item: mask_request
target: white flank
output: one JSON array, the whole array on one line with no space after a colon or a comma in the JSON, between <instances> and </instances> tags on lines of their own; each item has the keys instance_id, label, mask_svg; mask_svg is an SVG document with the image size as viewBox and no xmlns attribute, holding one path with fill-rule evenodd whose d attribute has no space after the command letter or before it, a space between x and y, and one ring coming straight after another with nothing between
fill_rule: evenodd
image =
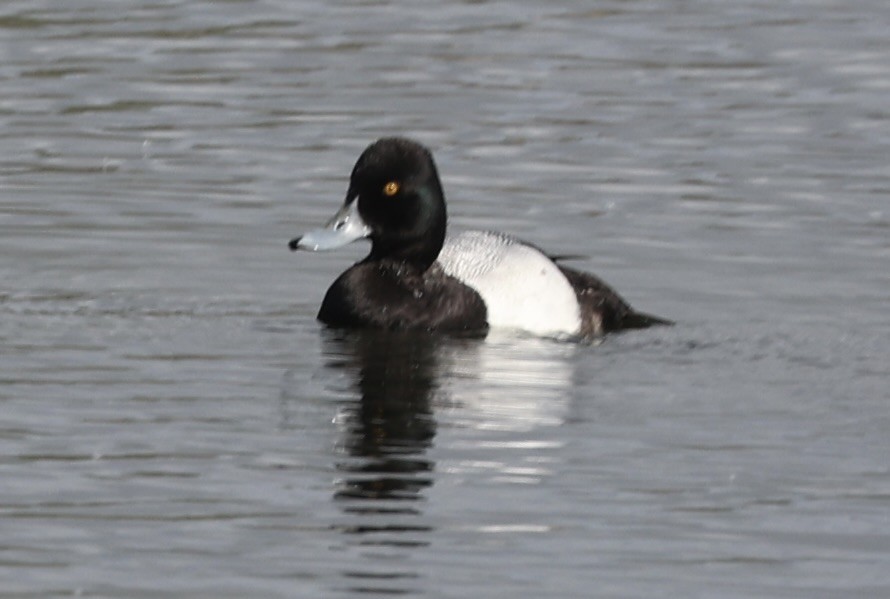
<instances>
[{"instance_id":1,"label":"white flank","mask_svg":"<svg viewBox=\"0 0 890 599\"><path fill-rule=\"evenodd\" d=\"M520 329L539 335L570 335L579 333L581 323L579 307L574 290L557 266L545 255L537 249L511 237L493 232L469 231L447 238L438 259L445 272L458 279L478 292L486 304L489 326Z\"/></svg>"}]
</instances>

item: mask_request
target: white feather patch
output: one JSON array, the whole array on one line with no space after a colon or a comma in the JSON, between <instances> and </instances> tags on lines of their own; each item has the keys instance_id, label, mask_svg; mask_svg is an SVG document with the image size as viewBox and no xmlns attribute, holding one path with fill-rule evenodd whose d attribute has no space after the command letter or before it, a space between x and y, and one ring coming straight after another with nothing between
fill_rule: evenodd
<instances>
[{"instance_id":1,"label":"white feather patch","mask_svg":"<svg viewBox=\"0 0 890 599\"><path fill-rule=\"evenodd\" d=\"M478 292L486 304L489 326L520 329L539 335L570 335L579 333L581 323L580 310L574 290L554 262L537 249L509 236L493 232L469 231L447 238L438 259L446 273L458 279Z\"/></svg>"}]
</instances>

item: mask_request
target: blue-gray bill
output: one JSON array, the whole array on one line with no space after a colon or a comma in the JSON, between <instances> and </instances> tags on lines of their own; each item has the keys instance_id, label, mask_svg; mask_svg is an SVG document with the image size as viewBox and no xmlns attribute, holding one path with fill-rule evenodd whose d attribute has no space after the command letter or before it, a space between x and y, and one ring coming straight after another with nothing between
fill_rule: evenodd
<instances>
[{"instance_id":1,"label":"blue-gray bill","mask_svg":"<svg viewBox=\"0 0 890 599\"><path fill-rule=\"evenodd\" d=\"M288 243L290 250L324 251L339 248L359 239L368 237L372 231L362 219L357 210L358 200L353 200L345 204L323 227L310 231L299 237L293 239Z\"/></svg>"}]
</instances>

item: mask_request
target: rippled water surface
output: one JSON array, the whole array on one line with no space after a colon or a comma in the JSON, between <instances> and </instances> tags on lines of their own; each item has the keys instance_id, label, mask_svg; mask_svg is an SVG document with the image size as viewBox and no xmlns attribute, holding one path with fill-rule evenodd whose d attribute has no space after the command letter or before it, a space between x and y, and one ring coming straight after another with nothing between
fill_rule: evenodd
<instances>
[{"instance_id":1,"label":"rippled water surface","mask_svg":"<svg viewBox=\"0 0 890 599\"><path fill-rule=\"evenodd\" d=\"M500 2L26 1L0 7L0 597L641 597L886 597L890 595L890 51L890 9L884 1ZM313 319L325 289L338 273L368 250L360 244L332 254L289 254L285 241L328 217L342 200L352 163L368 142L390 133L417 137L435 151L455 228L493 228L516 234L603 276L638 308L674 319L678 326L624 334L585 346L497 334L485 340L326 331Z\"/></svg>"}]
</instances>

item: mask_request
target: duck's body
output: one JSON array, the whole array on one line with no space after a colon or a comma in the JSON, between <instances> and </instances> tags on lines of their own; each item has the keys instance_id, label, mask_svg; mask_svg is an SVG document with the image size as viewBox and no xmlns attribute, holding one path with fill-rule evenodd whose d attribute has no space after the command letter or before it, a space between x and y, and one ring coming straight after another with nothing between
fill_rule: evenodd
<instances>
[{"instance_id":1,"label":"duck's body","mask_svg":"<svg viewBox=\"0 0 890 599\"><path fill-rule=\"evenodd\" d=\"M454 332L484 332L490 327L520 329L537 335L589 337L616 330L670 323L664 320L634 311L618 294L593 275L562 266L533 245L496 232L471 231L445 238L446 216L444 196L431 154L421 145L407 139L393 138L376 141L362 155L354 168L345 204L326 227L290 241L291 249L321 250L336 247L365 236L372 240L371 255L343 273L328 290L317 318L334 327L432 330Z\"/></svg>"},{"instance_id":2,"label":"duck's body","mask_svg":"<svg viewBox=\"0 0 890 599\"><path fill-rule=\"evenodd\" d=\"M476 290L482 297L488 310L487 320L491 327L519 329L541 335L579 335L587 337L625 328L639 328L666 322L634 311L615 291L594 275L563 266L534 246L505 234L487 231L468 231L446 239L438 260L446 272Z\"/></svg>"}]
</instances>

